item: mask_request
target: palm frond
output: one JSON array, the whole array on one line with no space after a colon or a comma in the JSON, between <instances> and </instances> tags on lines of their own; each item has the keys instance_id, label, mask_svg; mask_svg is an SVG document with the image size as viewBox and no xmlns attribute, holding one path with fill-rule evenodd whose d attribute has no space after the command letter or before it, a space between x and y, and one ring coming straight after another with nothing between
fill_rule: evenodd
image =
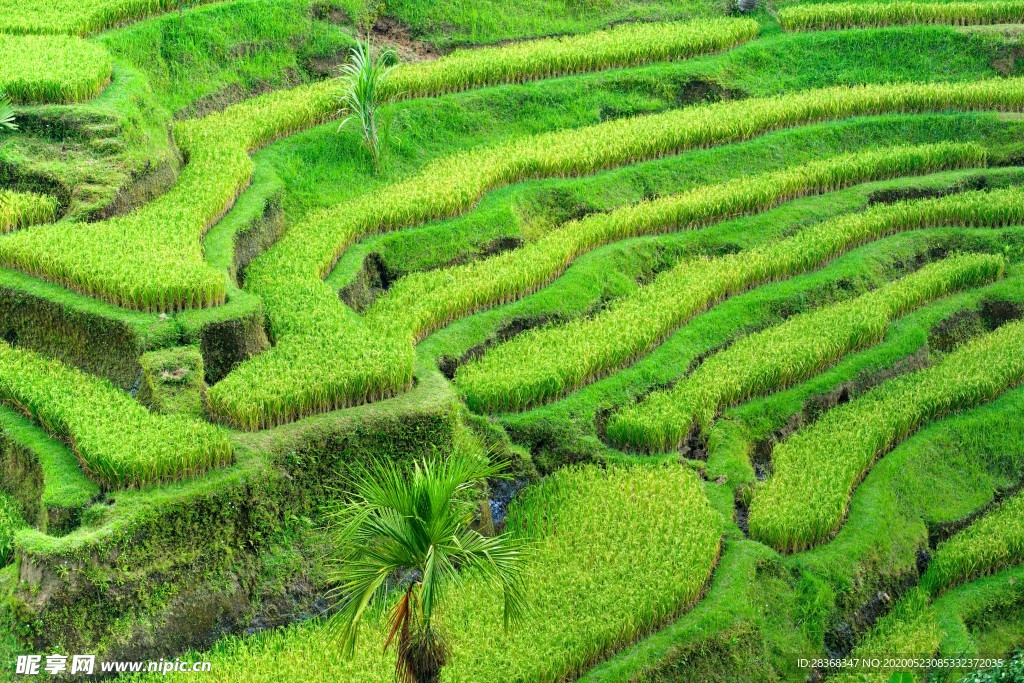
<instances>
[{"instance_id":1,"label":"palm frond","mask_svg":"<svg viewBox=\"0 0 1024 683\"><path fill-rule=\"evenodd\" d=\"M0 130L14 131L18 129L15 119L15 111L10 99L2 92L0 92Z\"/></svg>"}]
</instances>

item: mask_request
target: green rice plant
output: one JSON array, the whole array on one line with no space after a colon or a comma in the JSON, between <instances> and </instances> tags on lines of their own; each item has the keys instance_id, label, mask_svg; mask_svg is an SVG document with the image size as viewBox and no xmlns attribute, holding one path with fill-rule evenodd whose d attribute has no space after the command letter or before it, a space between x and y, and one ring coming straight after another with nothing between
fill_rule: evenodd
<instances>
[{"instance_id":1,"label":"green rice plant","mask_svg":"<svg viewBox=\"0 0 1024 683\"><path fill-rule=\"evenodd\" d=\"M938 546L920 584L933 595L978 577L991 574L1024 561L1024 494L1019 493L1002 502L997 508Z\"/></svg>"},{"instance_id":2,"label":"green rice plant","mask_svg":"<svg viewBox=\"0 0 1024 683\"><path fill-rule=\"evenodd\" d=\"M982 24L1017 23L1024 21L1024 0L992 0L973 2L921 2L897 0L893 2L878 2L864 3L852 2L804 4L784 8L778 11L778 19L784 28L791 31L804 31L919 24L977 25Z\"/></svg>"},{"instance_id":3,"label":"green rice plant","mask_svg":"<svg viewBox=\"0 0 1024 683\"><path fill-rule=\"evenodd\" d=\"M327 120L336 114L340 80L333 80L260 96L198 120L179 122L174 127L174 139L189 161L174 188L136 212L99 223L32 229L0 241L0 264L57 283L81 293L125 307L160 312L223 304L227 290L226 277L203 260L202 239L206 231L230 208L237 195L251 180L253 166L248 154L271 141ZM663 58L656 42L650 49L651 61ZM478 63L480 69L489 69L486 54ZM715 30L728 31L728 23Z\"/></svg>"},{"instance_id":4,"label":"green rice plant","mask_svg":"<svg viewBox=\"0 0 1024 683\"><path fill-rule=\"evenodd\" d=\"M759 32L759 24L753 19L710 18L697 21L658 23L629 23L588 34L519 42L499 47L458 50L438 60L402 65L384 89L396 96L427 96L504 83L519 83L531 80L687 58L726 49L755 38Z\"/></svg>"},{"instance_id":5,"label":"green rice plant","mask_svg":"<svg viewBox=\"0 0 1024 683\"><path fill-rule=\"evenodd\" d=\"M1017 188L988 193L976 192L939 199L874 207L862 213L844 216L805 229L796 235L772 244L722 257L685 261L657 276L653 282L620 299L594 317L577 320L562 326L533 329L488 350L480 359L460 367L455 380L473 411L488 412L524 410L553 400L629 364L661 342L674 329L721 299L769 281L783 279L816 268L855 246L900 231L949 225L998 226L1012 224L1024 220L1023 191Z\"/></svg>"},{"instance_id":6,"label":"green rice plant","mask_svg":"<svg viewBox=\"0 0 1024 683\"><path fill-rule=\"evenodd\" d=\"M827 540L843 521L851 494L876 460L927 423L991 400L1024 380L1024 322L1017 321L977 338L947 356L936 366L889 381L851 402L831 410L811 426L801 430L775 448L772 458L774 475L757 488L750 508L749 526L751 537L784 552L800 551Z\"/></svg>"},{"instance_id":7,"label":"green rice plant","mask_svg":"<svg viewBox=\"0 0 1024 683\"><path fill-rule=\"evenodd\" d=\"M889 613L881 617L850 653L848 659L863 661L879 660L881 667L871 668L862 664L840 672L827 680L839 683L889 683L895 679L891 677L898 669L890 666L902 660L913 659L926 660L936 655L943 635L934 610L929 603L927 592L915 587L901 598Z\"/></svg>"},{"instance_id":8,"label":"green rice plant","mask_svg":"<svg viewBox=\"0 0 1024 683\"><path fill-rule=\"evenodd\" d=\"M186 478L232 462L232 443L218 428L193 419L153 414L108 382L26 350L0 343L0 401L28 416L56 438L67 443L79 458L86 471L107 489L141 486Z\"/></svg>"},{"instance_id":9,"label":"green rice plant","mask_svg":"<svg viewBox=\"0 0 1024 683\"><path fill-rule=\"evenodd\" d=\"M560 275L578 256L597 247L628 238L701 227L741 215L760 212L801 196L834 191L857 183L956 168L985 166L987 156L980 146L966 144L943 143L913 147L902 146L849 154L757 176L750 176L669 196L570 222L522 248L464 265L414 273L392 284L365 314L371 328L418 340L459 317L487 307L501 305L535 291Z\"/></svg>"},{"instance_id":10,"label":"green rice plant","mask_svg":"<svg viewBox=\"0 0 1024 683\"><path fill-rule=\"evenodd\" d=\"M719 552L723 521L709 503L699 478L691 470L674 465L655 467L587 467L562 470L521 493L511 505L506 529L531 539L532 550L522 572L527 614L515 628L503 629L503 598L491 583L469 577L449 592L446 608L439 618L447 630L452 657L441 678L446 683L478 683L484 681L535 681L543 683L571 680L607 655L673 619L697 601L714 568ZM382 652L386 613L382 611L367 621L353 660L338 656L337 645L316 620L246 638L227 638L211 654L213 677L222 682L270 683L301 678L316 670L318 680L388 683L394 681L394 658Z\"/></svg>"},{"instance_id":11,"label":"green rice plant","mask_svg":"<svg viewBox=\"0 0 1024 683\"><path fill-rule=\"evenodd\" d=\"M61 36L14 36L0 34L0 87L17 103L72 103L85 101L99 94L110 82L112 74L112 61L104 46L77 37Z\"/></svg>"},{"instance_id":12,"label":"green rice plant","mask_svg":"<svg viewBox=\"0 0 1024 683\"><path fill-rule=\"evenodd\" d=\"M969 109L1017 109L1024 105L1024 79L995 79L971 83L915 84L828 88L784 96L717 103L648 116L620 119L581 129L542 134L485 149L466 152L433 162L412 178L310 216L295 225L247 270L247 287L259 294L266 304L277 347L240 365L209 393L216 419L251 430L291 421L297 417L355 404L367 398L390 396L411 385L412 355L406 339L389 339L364 328L360 319L338 303L336 293L323 282L347 246L364 236L452 216L469 209L486 191L529 178L577 175L706 146L743 140L780 128L859 115ZM377 340L370 353L360 354L340 332ZM379 367L351 366L348 359L361 357ZM0 263L4 260L4 242L0 239ZM404 368L391 364L406 357Z\"/></svg>"},{"instance_id":13,"label":"green rice plant","mask_svg":"<svg viewBox=\"0 0 1024 683\"><path fill-rule=\"evenodd\" d=\"M52 196L28 192L20 192L0 190L0 234L37 224L50 223L56 220L59 207L58 201Z\"/></svg>"},{"instance_id":14,"label":"green rice plant","mask_svg":"<svg viewBox=\"0 0 1024 683\"><path fill-rule=\"evenodd\" d=\"M150 16L179 9L181 0L90 0L86 2L75 0L0 0L0 33L27 34L73 34L83 36L116 26L131 23ZM210 2L218 2L223 0L194 0L195 4Z\"/></svg>"},{"instance_id":15,"label":"green rice plant","mask_svg":"<svg viewBox=\"0 0 1024 683\"><path fill-rule=\"evenodd\" d=\"M695 426L707 433L719 409L785 388L816 375L848 354L882 341L891 321L930 301L953 292L982 285L1002 275L1005 264L1001 256L968 254L949 258L857 298L792 318L780 325L744 338L706 361L672 389L651 394L640 404L615 413L607 422L607 436L615 444L649 451L667 451L679 448Z\"/></svg>"}]
</instances>

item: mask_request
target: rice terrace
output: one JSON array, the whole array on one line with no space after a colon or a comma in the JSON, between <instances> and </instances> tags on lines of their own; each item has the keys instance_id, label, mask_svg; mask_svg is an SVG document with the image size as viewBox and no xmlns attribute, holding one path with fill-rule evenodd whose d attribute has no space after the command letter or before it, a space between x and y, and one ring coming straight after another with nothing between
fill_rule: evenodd
<instances>
[{"instance_id":1,"label":"rice terrace","mask_svg":"<svg viewBox=\"0 0 1024 683\"><path fill-rule=\"evenodd\" d=\"M1024 683L1024 0L0 0L0 680L206 681L224 683L853 683Z\"/></svg>"}]
</instances>

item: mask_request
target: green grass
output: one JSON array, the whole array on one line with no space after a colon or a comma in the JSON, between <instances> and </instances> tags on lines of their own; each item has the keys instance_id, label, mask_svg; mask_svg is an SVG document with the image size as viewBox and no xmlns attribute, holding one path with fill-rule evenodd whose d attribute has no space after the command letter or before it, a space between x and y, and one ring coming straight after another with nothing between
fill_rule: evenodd
<instances>
[{"instance_id":1,"label":"green grass","mask_svg":"<svg viewBox=\"0 0 1024 683\"><path fill-rule=\"evenodd\" d=\"M823 542L839 527L846 513L850 495L874 461L927 422L947 416L954 411L989 401L1024 379L1024 323L1016 322L976 339L946 357L934 367L890 381L850 403L828 412L823 418L776 447L772 457L774 475L757 490L750 508L750 528L751 536L787 553L802 550Z\"/></svg>"},{"instance_id":2,"label":"green grass","mask_svg":"<svg viewBox=\"0 0 1024 683\"><path fill-rule=\"evenodd\" d=\"M77 456L67 447L49 436L45 430L37 426L29 419L10 408L0 404L0 441L6 440L7 449L16 447L23 449L38 467L42 478L42 491L28 490L25 500L19 497L25 519L53 536L68 531L86 507L99 496L100 488L82 472ZM8 450L7 457L12 457L12 453ZM33 499L38 492L38 500Z\"/></svg>"},{"instance_id":3,"label":"green grass","mask_svg":"<svg viewBox=\"0 0 1024 683\"><path fill-rule=\"evenodd\" d=\"M679 448L695 425L707 433L720 408L781 389L816 375L848 354L881 341L891 321L932 300L962 289L978 286L1003 274L1003 260L999 257L966 255L949 259L926 267L914 274L854 299L798 316L766 331L746 337L701 364L697 370L669 391L654 393L637 406L611 416L607 426L608 438L618 444L651 451L666 451Z\"/></svg>"},{"instance_id":4,"label":"green grass","mask_svg":"<svg viewBox=\"0 0 1024 683\"><path fill-rule=\"evenodd\" d=\"M867 2L845 2L798 5L781 9L778 14L779 21L786 30L823 30L918 24L942 24L965 25L1019 23L1024 20L1024 3L1019 0L990 0L975 2L921 2L898 0L889 3Z\"/></svg>"},{"instance_id":5,"label":"green grass","mask_svg":"<svg viewBox=\"0 0 1024 683\"><path fill-rule=\"evenodd\" d=\"M1005 501L994 510L938 546L926 573L922 578L922 586L932 593L936 594L977 577L993 573L1021 562L1024 556L1024 495L1018 494Z\"/></svg>"},{"instance_id":6,"label":"green grass","mask_svg":"<svg viewBox=\"0 0 1024 683\"><path fill-rule=\"evenodd\" d=\"M112 62L104 47L75 37L55 36L7 36L0 34L0 51L6 56L0 63L0 89L18 103L68 103L81 102L95 97L109 84L112 74Z\"/></svg>"},{"instance_id":7,"label":"green grass","mask_svg":"<svg viewBox=\"0 0 1024 683\"><path fill-rule=\"evenodd\" d=\"M179 0L92 0L86 3L73 0L0 0L0 33L28 34L33 33L46 33L88 35L114 26L139 20L152 15L178 9ZM196 5L205 2L215 2L220 0L196 0Z\"/></svg>"},{"instance_id":8,"label":"green grass","mask_svg":"<svg viewBox=\"0 0 1024 683\"><path fill-rule=\"evenodd\" d=\"M28 351L14 348L4 343L0 345L0 401L29 416L52 435L68 444L76 453L87 472L108 489L136 487L185 478L231 462L234 449L230 442L219 430L204 423L184 418L153 415L111 384Z\"/></svg>"},{"instance_id":9,"label":"green grass","mask_svg":"<svg viewBox=\"0 0 1024 683\"><path fill-rule=\"evenodd\" d=\"M0 201L0 234L37 224L52 222L56 220L59 207L57 200L52 196L31 192L21 192L0 190L5 196Z\"/></svg>"},{"instance_id":10,"label":"green grass","mask_svg":"<svg viewBox=\"0 0 1024 683\"><path fill-rule=\"evenodd\" d=\"M660 468L586 468L562 471L520 495L509 513L508 528L536 540L524 575L529 610L524 623L506 632L502 627L501 599L490 586L470 578L450 593L442 619L453 653L444 673L444 681L525 680L554 682L578 674L603 656L689 608L699 596L718 558L721 524L694 473L677 465ZM339 657L317 621L244 639L228 638L210 654L214 675L219 681L281 681L313 670L325 678L385 683L393 678L393 660L380 650L382 621L365 625L353 660Z\"/></svg>"}]
</instances>

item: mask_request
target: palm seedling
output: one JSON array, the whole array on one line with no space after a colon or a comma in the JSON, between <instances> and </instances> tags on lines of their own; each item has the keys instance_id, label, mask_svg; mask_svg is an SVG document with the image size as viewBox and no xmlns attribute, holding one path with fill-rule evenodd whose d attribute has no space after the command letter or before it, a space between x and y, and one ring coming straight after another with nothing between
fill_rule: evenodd
<instances>
[{"instance_id":1,"label":"palm seedling","mask_svg":"<svg viewBox=\"0 0 1024 683\"><path fill-rule=\"evenodd\" d=\"M396 52L388 48L377 54L368 38L366 42L358 41L351 51L351 60L340 68L345 87L338 99L341 105L339 113L344 115L338 130L354 120L360 127L364 144L371 156L375 169L379 169L384 150L390 131L390 119L384 117L378 112L383 103L383 85L395 67L397 60Z\"/></svg>"},{"instance_id":2,"label":"palm seedling","mask_svg":"<svg viewBox=\"0 0 1024 683\"><path fill-rule=\"evenodd\" d=\"M368 609L382 602L392 602L387 613L385 649L396 646L396 681L403 683L436 683L451 651L436 617L450 589L471 574L503 590L505 625L523 616L524 600L521 576L525 545L507 534L487 538L471 527L477 507L473 499L487 479L502 476L504 463L490 464L482 455L458 449L449 458L418 461L408 472L394 463L375 463L349 481L350 497L329 513L340 554L331 573L340 597L339 610L331 624L347 655L353 656L358 629Z\"/></svg>"}]
</instances>

